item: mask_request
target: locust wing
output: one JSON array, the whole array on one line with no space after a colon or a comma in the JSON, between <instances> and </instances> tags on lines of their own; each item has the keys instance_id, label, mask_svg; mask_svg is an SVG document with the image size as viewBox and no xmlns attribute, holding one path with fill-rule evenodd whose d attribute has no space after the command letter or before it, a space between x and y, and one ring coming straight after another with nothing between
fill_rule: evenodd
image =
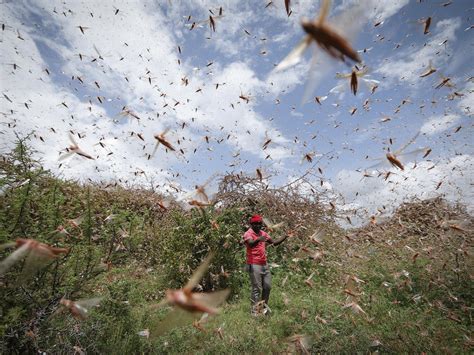
<instances>
[{"instance_id":1,"label":"locust wing","mask_svg":"<svg viewBox=\"0 0 474 355\"><path fill-rule=\"evenodd\" d=\"M284 70L295 65L299 63L303 54L311 43L311 37L308 35L303 38L291 52L279 63L275 69L276 72Z\"/></svg>"},{"instance_id":2,"label":"locust wing","mask_svg":"<svg viewBox=\"0 0 474 355\"><path fill-rule=\"evenodd\" d=\"M191 291L194 287L196 287L199 282L202 278L205 273L208 269L213 257L214 257L214 253L212 252L211 251L200 265L194 272L193 274L189 280L183 288L183 290Z\"/></svg>"},{"instance_id":3,"label":"locust wing","mask_svg":"<svg viewBox=\"0 0 474 355\"><path fill-rule=\"evenodd\" d=\"M27 255L29 250L29 245L25 244L16 250L0 263L0 277L4 274L17 262ZM14 243L9 243L4 245L3 244L2 249L3 249L14 246L16 244Z\"/></svg>"}]
</instances>

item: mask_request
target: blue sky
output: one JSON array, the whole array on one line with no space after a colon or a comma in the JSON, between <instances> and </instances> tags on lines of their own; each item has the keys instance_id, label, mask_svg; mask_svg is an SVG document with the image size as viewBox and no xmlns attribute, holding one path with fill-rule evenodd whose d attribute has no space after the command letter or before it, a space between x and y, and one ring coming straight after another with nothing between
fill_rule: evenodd
<instances>
[{"instance_id":1,"label":"blue sky","mask_svg":"<svg viewBox=\"0 0 474 355\"><path fill-rule=\"evenodd\" d=\"M5 1L1 4L0 19L5 26L0 38L1 90L0 111L2 140L0 150L5 153L14 145L14 133L36 133L31 142L46 167L66 178L101 181L119 180L172 191L171 184L187 191L213 174L236 172L254 175L256 168L261 169L271 185L281 186L308 172L300 188L305 192L311 187L323 189L336 199L341 210L357 209L361 221L384 206L395 206L410 197L428 198L439 195L468 204L472 211L473 191L472 107L474 83L472 66L474 5L469 1L334 1L327 21L358 50L367 69L366 78L379 85L373 94L362 81L356 97L349 91L349 79L338 79L335 73L350 74L352 64L335 61L313 44L298 64L279 73L273 70L305 34L300 24L303 17L312 18L319 12L320 1L291 1L292 14L288 18L282 1L257 1L81 1L45 1ZM396 151L418 133L417 139L405 152L420 148L433 150L424 160L421 153L406 157L404 171L391 167L384 157L387 151ZM59 163L58 158L69 144L68 131L73 132L81 148L97 159L88 160L76 155ZM163 146L148 160L156 141L152 136L167 129L167 138L180 152L166 152ZM217 15L222 6L223 17L216 17L216 32L209 28L210 9ZM120 115L124 106L135 113L140 119ZM302 104L302 98L308 87L313 87L309 101ZM315 154L313 164L302 160L305 154ZM437 71L426 77L419 77L431 66ZM435 87L449 76L451 86ZM429 33L424 34L424 22L430 16ZM314 96L327 97L320 106L314 100ZM371 169L378 157L386 162ZM262 144L268 139L272 140L265 150ZM377 174L390 172L387 180Z\"/></svg>"}]
</instances>

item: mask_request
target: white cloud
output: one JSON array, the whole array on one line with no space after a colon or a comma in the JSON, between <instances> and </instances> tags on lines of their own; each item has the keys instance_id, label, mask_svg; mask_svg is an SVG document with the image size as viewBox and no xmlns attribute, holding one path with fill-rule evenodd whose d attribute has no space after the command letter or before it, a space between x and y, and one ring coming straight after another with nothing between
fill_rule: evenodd
<instances>
[{"instance_id":1,"label":"white cloud","mask_svg":"<svg viewBox=\"0 0 474 355\"><path fill-rule=\"evenodd\" d=\"M460 99L458 103L458 107L467 115L472 116L474 115L474 83L471 78L471 80L466 85L463 91L464 96Z\"/></svg>"},{"instance_id":2,"label":"white cloud","mask_svg":"<svg viewBox=\"0 0 474 355\"><path fill-rule=\"evenodd\" d=\"M308 63L305 62L288 69L282 72L271 71L268 76L266 80L267 88L269 93L273 98L283 93L292 91L297 85L301 85L305 78L308 74L309 67Z\"/></svg>"},{"instance_id":3,"label":"white cloud","mask_svg":"<svg viewBox=\"0 0 474 355\"><path fill-rule=\"evenodd\" d=\"M394 15L403 7L408 4L408 0L386 1L365 0L363 1L350 1L344 2L339 6L334 8L334 16L331 15L327 20L335 30L351 42L355 42L358 35L366 23L375 19L386 19ZM303 81L306 75L307 82L305 93L303 94L302 103L308 102L318 86L334 68L338 64L333 58L329 56L321 50L317 49L317 55L311 61L311 65L306 62L295 70L287 70L283 73L270 72L268 80L276 83L271 90L273 92L280 92L283 90L291 91L297 83ZM294 43L291 45L296 45L299 41L290 41L290 33L301 33L301 28L297 32L293 27L292 29L281 33L274 37L274 42ZM313 17L312 13L316 13L315 8L310 12L309 6L311 2L301 1L297 3L296 8L305 8L300 14L307 18ZM293 21L290 23L294 26L301 26ZM279 11L277 16L282 16L283 11Z\"/></svg>"},{"instance_id":4,"label":"white cloud","mask_svg":"<svg viewBox=\"0 0 474 355\"><path fill-rule=\"evenodd\" d=\"M425 81L419 76L425 71L431 60L434 67L437 68L445 64L450 60L449 56L439 55L440 51L445 49L440 44L447 40L447 46L456 40L455 32L461 25L461 18L452 18L437 22L433 30L433 36L429 37L425 45L421 47L410 47L409 49L399 50L397 54L393 56L393 59L387 59L376 71L392 81L404 80L414 85L420 85Z\"/></svg>"},{"instance_id":5,"label":"white cloud","mask_svg":"<svg viewBox=\"0 0 474 355\"><path fill-rule=\"evenodd\" d=\"M375 20L381 21L385 21L390 17L398 13L398 11L409 3L409 0L370 0L367 7L371 9L371 18Z\"/></svg>"},{"instance_id":6,"label":"white cloud","mask_svg":"<svg viewBox=\"0 0 474 355\"><path fill-rule=\"evenodd\" d=\"M195 179L199 168L205 174L229 165L233 160L230 156L237 151L243 153L238 158L254 166L269 164L293 175L303 154L309 151L322 151L326 133L336 152L353 148L362 138L384 134L380 125L363 127L370 120L359 120L360 128L354 136L350 122L344 119L345 107L334 108L329 100L322 106L312 104L297 110L309 119L316 118L316 124L302 128L304 121L290 116L301 95L298 89L310 74L316 73L308 82L315 85L326 75L331 75L336 64L348 71L346 66L331 59L325 62L318 53L319 66L310 70L308 60L282 73L273 72L273 61L278 61L303 35L300 23L302 16L312 17L319 9L319 1L292 1L293 15L287 18L282 0L264 10L265 2L225 1L218 5L210 1L186 1L181 4L151 1L114 4L121 9L118 15L110 2L76 2L52 4L46 0L23 3L9 2L2 4L4 22L10 26L2 34L3 45L0 59L1 63L15 63L21 67L15 71L10 64L2 64L2 90L14 103L1 98L2 123L9 122L17 132L34 132L46 140L46 144L35 138L32 143L47 166L67 178L132 179L145 183L153 176L163 186L180 174L180 179ZM434 23L426 46L415 46L390 58L390 78L398 80L403 70L410 70L415 80L433 56L436 67L446 62L448 57L434 55L443 48L437 45L444 40L455 41L459 18ZM347 26L344 32L355 35L364 26L370 30L373 19L386 19L396 14L408 1L371 1L359 3L358 11L346 15L360 18ZM73 156L59 171L57 158L60 150L69 145L67 133L70 129L86 136L78 141L82 148L97 158L94 162ZM208 27L190 31L185 17L192 15L192 21L209 18L209 9L216 11L222 4L225 17L217 20L216 33L211 33ZM167 139L185 154L166 153L162 145L153 159L147 160L155 145L154 134L161 132L168 127ZM462 97L451 101L467 114L472 104L472 83L467 83ZM1 148L4 152L13 146L14 130L2 125L2 140L9 143ZM379 102L373 101L373 112L387 112L389 99L381 97ZM142 119L125 118L118 115L124 104ZM304 146L310 139L306 134L322 137L315 147ZM268 46L269 56L258 55L261 46ZM371 54L392 55L378 52L382 46L374 45ZM325 129L336 118L338 130ZM405 125L401 117L386 125ZM341 8L333 8L335 18L344 13ZM262 145L270 137L272 142L264 151ZM238 96L243 94L250 97L248 104ZM16 29L21 31L24 41L17 38ZM104 59L99 59L94 47L98 48ZM133 176L141 170L148 176ZM83 35L78 26L88 27ZM105 149L97 144L100 140L106 144ZM346 128L350 138L341 134ZM391 126L393 133L401 127ZM97 96L105 97L102 105ZM277 97L280 105L272 105Z\"/></svg>"},{"instance_id":7,"label":"white cloud","mask_svg":"<svg viewBox=\"0 0 474 355\"><path fill-rule=\"evenodd\" d=\"M217 62L211 67L194 70L193 62L178 54L176 39L168 23L178 18L167 18L155 3L147 2L141 6L122 4L118 15L114 15L114 7L101 1L89 8L76 3L57 8L55 14L46 1L25 6L7 3L5 14L8 25L20 29L25 40L16 40L16 31L12 30L3 39L12 44L3 55L5 61L17 63L22 68L7 76L5 92L14 103L5 105L15 110L16 131L25 133L33 130L47 140L47 146L39 141L33 141L34 148L38 149L46 167L57 171L57 157L59 151L69 145L66 132L72 130L86 136L78 143L98 160L88 161L74 157L63 165L64 177L77 177L79 170L82 178L105 179L128 179L133 172L142 169L150 175L171 176L169 170L173 164L181 164L188 158L197 159L192 150L202 148L204 135L210 135L216 142L220 137L222 143L251 153L261 158L271 153L273 159L282 159L291 155L284 145L288 140L254 109L267 86L246 63L236 62L225 65ZM166 137L178 148L184 149L185 157L180 154L165 153L161 146L153 160L146 159L156 143L152 135L162 131L167 127L172 129ZM117 115L124 105L135 112L142 120L121 118ZM265 132L273 132L273 146L264 152L261 146L265 138ZM36 26L20 19L28 18L33 12L42 22ZM8 149L13 145L14 135L12 129L7 133ZM240 93L250 94L251 100L248 105L239 98ZM108 142L105 149L95 144L104 139ZM143 134L144 143L135 135L131 137L131 132ZM230 31L236 31L240 25L236 21ZM103 97L105 103L100 105L97 96ZM83 34L77 26L88 27ZM94 46L98 49L103 59L99 59ZM44 68L49 68L51 77L45 73ZM29 110L24 107L23 102L28 102ZM57 133L53 134L49 127L54 127ZM188 80L189 85L183 85L183 80Z\"/></svg>"},{"instance_id":8,"label":"white cloud","mask_svg":"<svg viewBox=\"0 0 474 355\"><path fill-rule=\"evenodd\" d=\"M474 213L474 192L471 185L474 172L474 155L459 155L435 163L426 161L418 163L416 168L408 167L404 172L392 169L392 174L384 181L384 176L378 177L363 178L362 174L355 171L343 170L338 173L333 184L334 190L340 193L342 198L338 206L341 211L357 210L358 219L352 218L355 225L368 222L368 217L376 214L381 209L388 213L392 212L401 204L414 198L426 199L442 195L450 202L460 202L467 206L470 213Z\"/></svg>"},{"instance_id":9,"label":"white cloud","mask_svg":"<svg viewBox=\"0 0 474 355\"><path fill-rule=\"evenodd\" d=\"M446 115L435 116L431 117L424 123L420 129L420 132L424 134L431 135L437 134L442 132L454 126L459 120L461 116L454 114L444 114Z\"/></svg>"}]
</instances>

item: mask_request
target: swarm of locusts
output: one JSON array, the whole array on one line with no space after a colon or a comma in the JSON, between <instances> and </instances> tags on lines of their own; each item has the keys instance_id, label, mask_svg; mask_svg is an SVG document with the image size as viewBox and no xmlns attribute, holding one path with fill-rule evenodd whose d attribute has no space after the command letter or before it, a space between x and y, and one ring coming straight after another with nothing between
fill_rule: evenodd
<instances>
[{"instance_id":1,"label":"swarm of locusts","mask_svg":"<svg viewBox=\"0 0 474 355\"><path fill-rule=\"evenodd\" d=\"M222 179L219 196L211 196L210 185L219 173L214 174L202 184L197 184L195 179L191 180L192 191L187 193L173 181L168 181L171 193L181 194L181 203L176 203L186 212L194 208L204 217L210 209L215 209L239 206L239 211L246 213L248 208L266 208L271 211L272 218L264 217L265 229L271 233L277 233L287 225L308 233L306 240L300 241L299 250L291 258L296 265L303 258L316 264L337 258L325 249L329 240L337 234L330 236L323 227L310 230L306 222L323 223L331 218L331 223L338 218L342 219L338 214L335 202L329 198L325 201L312 204L302 197L298 190L300 182L308 183L310 193L317 197L319 191L317 185L321 187L327 182L323 176L323 167L318 166L319 161L328 154L321 154L319 149L308 147L306 140L295 137L295 144L303 141L304 149L299 156L303 155L299 165L311 166L304 174L291 180L273 195L268 182L271 177L265 166L260 165L252 170L256 178L250 177L240 173L231 173ZM131 132L124 129L120 132L127 136L132 143L141 143L145 163L151 163L161 152L168 157L187 157L191 160L189 152L196 153L199 147L189 147L197 141L190 138L195 132L178 134L181 129L184 133L187 126L196 125L197 132L199 121L206 121L200 111L209 102L195 100L200 95L205 98L206 90L210 88L215 92L231 86L211 70L220 64L213 60L206 65L192 70L201 73L194 78L190 70L168 80L164 76L173 77L167 73L158 79L158 73L153 73L153 67L145 68L139 77L141 83L157 92L160 100L169 100L163 102L162 110L146 117L139 107L137 112L125 105L116 117L122 117L121 121L131 121L138 126L156 118L160 120L161 129L147 127L148 131L137 128ZM304 32L303 37L282 61L269 69L271 75L289 68L298 64L307 50L314 44L316 54L312 57L314 65L317 52L322 54L328 64L346 66L346 70L334 74L339 81L325 96L316 96L311 100L319 110L330 94L339 93L342 98L344 88L352 93L349 98L360 98L364 83L373 95L381 82L369 77L370 70L361 57L371 49L358 50L353 46L355 42L348 32L341 29L359 15L362 2L347 8L347 2L343 1L341 15L352 15L351 21L338 23L337 18L330 18L331 0L321 0L319 10L314 19L302 18L299 23ZM34 298L23 288L25 281L38 280L38 275L45 270L64 267L66 261L73 255L74 247L72 240L74 232L79 232L78 240L82 242L85 234L80 226L86 215L58 223L45 233L34 236L24 236L20 238L12 233L8 237L11 242L0 245L0 252L11 248L13 251L0 262L0 278L8 279L9 283L14 283L34 302ZM167 289L153 294L152 305L146 305L146 310L156 311L157 308L170 309L161 321L138 333L139 335L147 338L160 335L176 326L190 324L191 319L195 320L193 325L203 332L202 322L211 316L216 315L229 296L230 289L217 290L213 292L203 292L199 282L211 273L208 272L216 252L210 250L211 246L192 253L199 265L185 285L178 289ZM416 218L424 218L423 222L437 233L437 242L453 235L463 239L456 251L452 252L456 267L455 272L457 276L460 269L459 259L469 257L470 237L473 230L471 220L466 217L460 218L452 218L446 209L441 208L433 202L431 210L439 209L438 214L419 213L417 208L410 206L406 207L406 215L399 215L396 220L388 221L382 210L367 218L369 223L363 232L348 233L341 238L349 247L344 249L347 259L357 258L368 259L368 257L359 255L350 248L362 240L368 245L375 242L375 232L383 234L386 227L395 226L394 239L400 236L411 238L419 232ZM406 151L409 146L413 145L421 131L398 149L391 149L393 143L398 146L398 142L389 137L387 147L372 166L365 169L363 178L372 177L373 170L383 167L387 170L384 174L379 172L379 176L383 176L386 182L390 176L407 173L409 163L418 157L427 158L432 152L431 148L425 147ZM336 302L352 321L357 316L369 323L375 320L368 315L375 309L365 302L364 285L370 283L369 279L362 276L365 281L353 274L345 276L342 289L346 302ZM51 302L56 314L67 311L74 321L83 321L90 317L91 310L99 306L104 298L100 296L73 300L70 294L61 294ZM59 168L70 159L78 159L87 163L103 162L97 152L91 152L82 142L80 147L78 141L86 136L84 132L75 131L68 127L65 131L70 141L68 146L59 151L59 156L54 159L55 163L60 162ZM100 262L100 267L108 272L112 264L110 257L114 252L127 250L126 243L121 240L132 239L132 221L130 221L130 231L122 226L115 228L116 221L123 217L111 207L106 212L107 217L100 219L113 233L109 255ZM417 80L428 80L439 75L438 81L432 85L436 93L452 89L446 100L463 100L468 101L470 97L457 90L453 79L441 75L440 61L434 60L434 64L426 59L422 69L415 75ZM216 38L220 41L219 32L224 26L225 18L223 7L213 10L199 21L193 21L191 15L185 17L186 33L194 34L204 27L210 34L209 40ZM217 126L212 126L215 112L207 112L206 134L199 137L201 144L206 146L207 151L212 152L212 145L232 140L237 134L223 122L219 130L226 133L216 138L212 136L213 130L217 131ZM265 137L261 134L255 146L262 154L265 162L277 161L270 151L280 143L275 129L270 124L259 131L265 131ZM116 73L111 64L106 72L106 58L111 55L99 50L94 43L89 43L96 54L88 55L80 53L71 55L87 65L102 68L103 73ZM410 257L406 258L409 265L416 266L433 259L431 249L414 241L415 246L406 244L401 249L410 253ZM313 336L299 333L285 339L290 352L308 354L314 341ZM239 94L235 89L232 93L235 100L227 105L237 112L236 108L256 106L258 94L250 88L241 89ZM94 110L99 111L95 105L112 105L113 98L106 99L105 92L93 95L85 94L90 97L88 111L93 119L92 126L100 129L100 119L94 115ZM83 24L88 26L74 24L74 32L83 39L97 30L93 25L94 14L90 12L86 17L92 22ZM423 25L423 31L419 30L420 37L429 37L437 26L435 16L418 20L418 26ZM89 83L94 90L103 90L106 85L95 78L84 78L83 73L75 74L71 79L83 85ZM35 103L30 100L23 102L15 102L15 94L7 89L2 98L7 105L14 104L22 108L31 109ZM150 201L157 210L165 215L172 207L171 199L161 195L156 201ZM401 280L397 288L412 286L408 271L402 270L395 273L394 280ZM302 286L315 290L319 272L312 272L308 277L304 276L301 280ZM133 166L134 174L144 178L152 187L153 192L156 185L146 173L150 173L145 166ZM177 57L175 61L180 68L189 67L187 61L180 62L186 49L183 43L177 46ZM106 150L108 156L113 154L108 144L105 133L96 145ZM352 107L349 111L351 116L363 109L369 111L370 107L369 98L359 107ZM208 218L210 231L218 231L223 222ZM173 179L185 175L184 169L177 168L165 178ZM287 17L294 16L290 0L283 0ZM142 62L152 62L153 52L147 47L148 54L138 56ZM181 89L165 93L166 80L170 86L177 82ZM22 61L21 66L16 63L5 63L13 69L13 74L24 69ZM251 34L252 30L243 29L242 37L254 40L258 35ZM21 188L30 183L33 178L15 182L14 188ZM45 143L46 136L39 133L40 129L36 126L38 132L34 131L34 137ZM221 266L221 275L227 278L233 271ZM64 110L74 107L69 103L64 101L57 104ZM220 340L224 339L223 327L218 327L216 333ZM2 108L1 114L6 117L15 113L14 109L10 107L10 113ZM184 98L179 96L183 92L188 92L190 87L194 96ZM237 142L238 151L231 154L236 159L241 153L241 142ZM9 279L9 271L18 270L18 279L13 278ZM25 41L19 30L13 30L17 40ZM146 94L132 103L137 108L139 102L146 101ZM11 30L8 25L2 23L2 35ZM204 82L203 77L212 77L220 79L213 82ZM9 128L16 128L16 117L12 122L4 124ZM327 326L328 321L317 315L316 320ZM404 99L396 110L400 111L401 106L410 102L410 98ZM275 104L284 104L283 98L273 98ZM122 16L123 12L114 7L114 16ZM73 15L73 10L62 12L65 18ZM251 128L245 127L246 135L253 138ZM305 320L309 315L304 309L300 317ZM385 115L380 122L389 122L392 118ZM50 77L53 69L41 69ZM386 280L381 286L388 288L393 287ZM362 17L353 22L363 23L367 17ZM115 131L116 126L107 133L119 136ZM316 184L311 184L310 176L316 177ZM264 5L266 9L273 5L273 0ZM453 129L454 133L460 132L462 125ZM449 319L459 322L452 314L448 314ZM289 304L288 297L283 294L285 305ZM413 302L417 302L422 296L415 295ZM352 225L351 217L345 215L345 219ZM394 241L389 240L384 247L393 245ZM433 276L429 286L438 282ZM260 54L267 54L267 48L262 48ZM440 179L436 188L439 189L444 180ZM343 103L335 102L334 107L340 107ZM124 80L131 85L127 73ZM3 185L0 185L0 195L4 193ZM194 86L194 81L203 80L200 84ZM56 133L55 127L51 127L47 130ZM129 43L124 42L123 48L130 47ZM89 243L97 237L94 235L89 238ZM338 262L337 267L341 269L345 266ZM471 85L474 80L471 76L468 81ZM171 122L162 122L171 116ZM451 296L453 303L457 302L456 297ZM315 72L313 67L309 71L310 75ZM465 113L471 115L469 106ZM15 46L16 55L21 51ZM446 45L447 39L438 45ZM235 127L241 123L235 119ZM377 341L373 343L378 347L381 343ZM130 160L128 153L123 159ZM430 274L430 268L426 267L425 271ZM379 21L374 26L378 26L384 21ZM185 115L193 118L186 121ZM45 241L44 237L50 237L49 242ZM218 107L219 110L226 111L223 107ZM99 166L95 166L96 171L100 171ZM448 260L442 268L447 268ZM461 117L455 116L453 122ZM119 120L110 120L115 124ZM242 157L246 151L242 148ZM121 56L120 63L126 56ZM76 118L71 113L71 120ZM80 270L75 270L81 277ZM451 2L441 5L449 6ZM317 138L315 133L311 140ZM104 165L109 168L107 160ZM380 252L374 249L373 254ZM162 299L158 304L153 302ZM112 185L110 182L104 189ZM254 194L249 197L250 190ZM149 200L147 196L141 200ZM284 285L288 277L281 283ZM470 26L465 31L474 28ZM210 70L203 75L204 70ZM339 127L337 121L334 127ZM226 249L229 244L223 244ZM202 321L196 321L199 316ZM248 207L241 207L244 203ZM56 7L53 12L57 14ZM358 126L354 131L360 130ZM116 99L122 101L122 97ZM192 170L191 174L197 170ZM330 68L326 71L331 72Z\"/></svg>"}]
</instances>

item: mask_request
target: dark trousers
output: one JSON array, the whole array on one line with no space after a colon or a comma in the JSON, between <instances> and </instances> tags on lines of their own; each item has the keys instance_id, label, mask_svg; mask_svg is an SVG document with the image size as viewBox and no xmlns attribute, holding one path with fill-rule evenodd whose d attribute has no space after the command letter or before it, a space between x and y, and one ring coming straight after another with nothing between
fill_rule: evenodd
<instances>
[{"instance_id":1,"label":"dark trousers","mask_svg":"<svg viewBox=\"0 0 474 355\"><path fill-rule=\"evenodd\" d=\"M250 277L251 285L251 298L252 310L259 301L263 300L268 305L271 287L271 274L268 265L261 265L249 264L248 267Z\"/></svg>"}]
</instances>

